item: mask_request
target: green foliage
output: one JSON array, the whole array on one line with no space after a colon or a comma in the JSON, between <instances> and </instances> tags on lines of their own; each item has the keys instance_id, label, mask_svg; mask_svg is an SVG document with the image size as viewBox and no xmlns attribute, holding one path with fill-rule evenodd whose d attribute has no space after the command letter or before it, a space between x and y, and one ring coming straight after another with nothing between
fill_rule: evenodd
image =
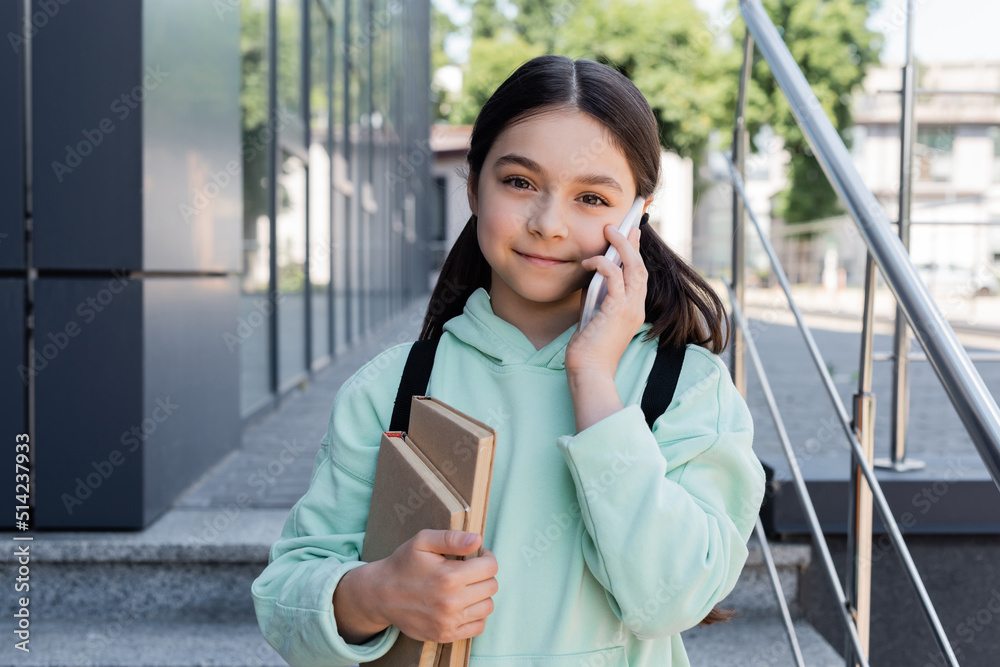
<instances>
[{"instance_id":1,"label":"green foliage","mask_svg":"<svg viewBox=\"0 0 1000 667\"><path fill-rule=\"evenodd\" d=\"M432 3L431 12L431 68L432 72L443 66L451 64L451 60L444 51L444 41L448 36L457 32L459 28L448 15L441 11Z\"/></svg>"},{"instance_id":2,"label":"green foliage","mask_svg":"<svg viewBox=\"0 0 1000 667\"><path fill-rule=\"evenodd\" d=\"M267 189L261 185L266 178L266 146L270 138L267 130L268 86L267 13L266 3L255 0L242 0L240 45L241 51L241 84L240 97L241 119L241 144L243 155L244 227L251 230L259 217L267 214Z\"/></svg>"},{"instance_id":3,"label":"green foliage","mask_svg":"<svg viewBox=\"0 0 1000 667\"><path fill-rule=\"evenodd\" d=\"M715 39L707 28L708 17L694 6L692 0L640 0L633 2L617 1L583 0L558 34L557 51L574 58L588 58L614 66L632 80L648 100L660 124L661 144L684 156L700 157L712 128L731 112L726 110L727 92L731 86L714 43Z\"/></svg>"},{"instance_id":4,"label":"green foliage","mask_svg":"<svg viewBox=\"0 0 1000 667\"><path fill-rule=\"evenodd\" d=\"M303 69L301 46L303 38L301 25L302 17L300 6L292 2L279 2L277 6L277 28L278 32L277 47L277 105L297 113L302 109L302 91L301 80Z\"/></svg>"},{"instance_id":5,"label":"green foliage","mask_svg":"<svg viewBox=\"0 0 1000 667\"><path fill-rule=\"evenodd\" d=\"M461 97L453 106L449 120L454 123L471 123L496 86L522 63L541 53L561 53L573 58L586 58L609 64L628 76L646 96L660 123L662 145L683 154L699 157L713 126L727 114L725 106L730 85L726 80L725 64L715 51L714 36L706 28L707 16L695 8L692 0L508 0L501 4L512 9L510 18L498 9L496 0L467 0L472 10L472 44Z\"/></svg>"},{"instance_id":6,"label":"green foliage","mask_svg":"<svg viewBox=\"0 0 1000 667\"><path fill-rule=\"evenodd\" d=\"M462 95L452 105L449 119L452 124L472 124L480 110L500 83L505 79L522 63L546 52L540 45L532 45L511 30L497 31L492 37L481 37L474 40L470 48L468 68L464 74Z\"/></svg>"},{"instance_id":7,"label":"green foliage","mask_svg":"<svg viewBox=\"0 0 1000 667\"><path fill-rule=\"evenodd\" d=\"M735 0L729 2L725 15L734 19L729 28L735 48L721 49L718 39L727 28L709 24L709 17L694 6L694 0L463 0L470 9L472 42L461 94L450 106L448 118L451 123L471 123L496 86L522 63L540 53L560 53L573 58L586 58L609 64L628 76L646 97L658 119L663 146L700 161L712 130L718 130L726 142L731 137L744 30ZM762 0L765 7L837 130L842 133L851 125L850 96L863 79L867 66L877 62L882 36L866 29L864 23L881 0ZM790 223L832 216L840 211L840 204L811 152L768 68L759 53L755 56L752 85L748 97L748 126L752 137L767 123L782 137L791 156L788 191L779 196L778 214ZM442 48L445 33L457 29L448 17L435 16L434 64L447 61Z\"/></svg>"},{"instance_id":8,"label":"green foliage","mask_svg":"<svg viewBox=\"0 0 1000 667\"><path fill-rule=\"evenodd\" d=\"M265 10L252 0L242 0L240 43L242 60L241 65L241 92L240 96L242 124L245 131L267 124L267 113L268 68L267 63L267 15Z\"/></svg>"},{"instance_id":9,"label":"green foliage","mask_svg":"<svg viewBox=\"0 0 1000 667\"><path fill-rule=\"evenodd\" d=\"M448 15L440 11L432 2L431 9L431 33L430 40L432 84L431 88L432 122L447 120L451 104L446 91L436 86L433 80L433 73L442 67L453 64L445 51L444 46L447 37L458 32L459 28Z\"/></svg>"},{"instance_id":10,"label":"green foliage","mask_svg":"<svg viewBox=\"0 0 1000 667\"><path fill-rule=\"evenodd\" d=\"M845 132L852 124L850 104L852 94L862 81L868 66L877 62L882 37L863 26L870 13L879 3L860 0L763 0L763 4L832 124L846 141ZM788 224L829 217L843 212L840 203L795 121L787 101L774 79L767 64L757 52L754 59L747 111L748 129L752 137L766 122L785 140L785 149L790 153L789 188L778 197L777 212ZM734 48L729 79L734 82L730 107L734 109L742 49ZM731 30L737 45L742 44L745 26L739 19L732 24ZM735 11L736 3L730 0L729 11Z\"/></svg>"}]
</instances>

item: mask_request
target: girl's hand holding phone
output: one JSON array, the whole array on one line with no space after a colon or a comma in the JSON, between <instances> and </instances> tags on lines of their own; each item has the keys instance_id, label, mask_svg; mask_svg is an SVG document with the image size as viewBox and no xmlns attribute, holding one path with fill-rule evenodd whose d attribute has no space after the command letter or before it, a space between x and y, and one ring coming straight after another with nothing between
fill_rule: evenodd
<instances>
[{"instance_id":1,"label":"girl's hand holding phone","mask_svg":"<svg viewBox=\"0 0 1000 667\"><path fill-rule=\"evenodd\" d=\"M607 224L604 230L607 239L617 251L622 262L621 268L603 255L591 256L580 263L585 269L595 270L607 279L607 294L592 320L572 335L568 344L565 359L566 372L570 378L588 376L613 379L621 357L636 332L645 320L645 304L648 272L639 253L640 229L633 229L627 238L621 234L615 225ZM581 316L588 291L581 290Z\"/></svg>"},{"instance_id":2,"label":"girl's hand holding phone","mask_svg":"<svg viewBox=\"0 0 1000 667\"><path fill-rule=\"evenodd\" d=\"M415 640L446 643L479 635L485 630L486 617L494 611L492 597L498 590L496 557L484 547L481 556L463 560L446 559L442 554L463 555L475 553L483 540L480 535L464 531L423 529L380 562L378 576L383 620L399 627L402 633ZM460 540L470 534L476 539L466 545Z\"/></svg>"}]
</instances>

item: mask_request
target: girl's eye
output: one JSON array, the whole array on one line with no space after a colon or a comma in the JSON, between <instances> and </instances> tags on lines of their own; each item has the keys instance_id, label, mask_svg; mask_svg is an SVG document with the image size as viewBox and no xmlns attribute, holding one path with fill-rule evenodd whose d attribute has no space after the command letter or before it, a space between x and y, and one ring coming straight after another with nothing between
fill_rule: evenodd
<instances>
[{"instance_id":1,"label":"girl's eye","mask_svg":"<svg viewBox=\"0 0 1000 667\"><path fill-rule=\"evenodd\" d=\"M608 202L601 197L593 193L589 193L582 196L581 199L590 200L583 202L590 206L608 205Z\"/></svg>"},{"instance_id":2,"label":"girl's eye","mask_svg":"<svg viewBox=\"0 0 1000 667\"><path fill-rule=\"evenodd\" d=\"M519 176L510 176L502 179L502 182L515 189L519 189L526 190L532 187L528 180ZM593 193L588 193L580 197L588 207L609 206L611 205L602 197Z\"/></svg>"},{"instance_id":3,"label":"girl's eye","mask_svg":"<svg viewBox=\"0 0 1000 667\"><path fill-rule=\"evenodd\" d=\"M509 184L516 189L527 189L516 184L518 183L522 183L530 187L530 183L525 179L521 177L517 176L513 176L506 178L502 182Z\"/></svg>"}]
</instances>

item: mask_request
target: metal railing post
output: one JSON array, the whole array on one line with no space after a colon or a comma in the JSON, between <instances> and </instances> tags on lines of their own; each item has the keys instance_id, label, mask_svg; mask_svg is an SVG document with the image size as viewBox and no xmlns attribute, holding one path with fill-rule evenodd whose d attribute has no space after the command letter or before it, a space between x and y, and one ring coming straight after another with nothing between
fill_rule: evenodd
<instances>
[{"instance_id":1,"label":"metal railing post","mask_svg":"<svg viewBox=\"0 0 1000 667\"><path fill-rule=\"evenodd\" d=\"M847 544L846 593L850 612L856 625L861 645L867 659L869 649L870 627L872 524L873 506L872 492L860 469L859 465L852 454L849 487ZM866 255L864 307L859 369L858 390L854 397L853 428L869 465L873 462L874 442L875 397L872 391L872 355L875 285L875 262L869 251ZM846 647L847 665L855 667L859 665L852 641L848 641Z\"/></svg>"},{"instance_id":2,"label":"metal railing post","mask_svg":"<svg viewBox=\"0 0 1000 667\"><path fill-rule=\"evenodd\" d=\"M844 625L845 631L850 641L860 648L860 642L855 624L849 612L849 606L813 504L782 419L768 379L753 340L749 335L747 320L731 287L727 285L732 305L733 318L738 326L747 334L747 351L754 368L788 462L792 480L820 557L820 563L835 596L837 613ZM790 297L790 290L784 273L773 254L773 249L768 249L777 279L789 297L789 304L796 313L796 307ZM738 189L742 189L742 183L734 169L734 184ZM861 667L870 667L863 655L860 659ZM755 221L758 233L767 248L768 245Z\"/></svg>"},{"instance_id":3,"label":"metal railing post","mask_svg":"<svg viewBox=\"0 0 1000 667\"><path fill-rule=\"evenodd\" d=\"M871 489L874 505L909 578L917 593L920 603L947 664L953 667L960 666L914 563L873 469L852 425L819 349L792 296L790 284L770 241L764 233L749 202L740 176L730 161L729 166L734 185L744 202L748 216L769 259L775 276L786 296L788 305L805 340L811 357L837 413L837 417L848 439L855 463ZM747 338L747 349L771 411L799 496L820 550L838 600L837 608L856 649L856 657L863 667L868 665L844 591L833 567L822 531L793 451L752 338ZM730 297L734 316L745 331L747 325L738 301L730 289ZM775 32L772 39L779 40Z\"/></svg>"},{"instance_id":4,"label":"metal railing post","mask_svg":"<svg viewBox=\"0 0 1000 667\"><path fill-rule=\"evenodd\" d=\"M745 115L753 53L753 38L748 29L744 35L743 58L739 84L736 117L732 146L732 161L742 178L744 170L745 157L749 144L746 129L746 119ZM742 201L734 187L732 201L733 221L731 273L731 285L740 305L744 305L745 242L744 227L744 211ZM745 346L742 330L733 323L730 329L732 338L731 345L731 362L730 366L734 384L741 395L746 396Z\"/></svg>"},{"instance_id":5,"label":"metal railing post","mask_svg":"<svg viewBox=\"0 0 1000 667\"><path fill-rule=\"evenodd\" d=\"M1000 408L920 278L898 236L893 233L880 204L864 183L846 148L778 33L758 0L739 0L740 10L760 52L770 66L774 78L788 100L791 111L829 180L848 212L855 221L885 280L904 313L909 324L986 466L994 483L1000 489Z\"/></svg>"},{"instance_id":6,"label":"metal railing post","mask_svg":"<svg viewBox=\"0 0 1000 667\"><path fill-rule=\"evenodd\" d=\"M904 243L906 231L895 236L879 202L864 184L843 143L762 6L760 0L738 0L747 27L743 77L747 77L747 46L754 37L811 148L867 245L865 306L858 393L854 397L854 416L851 424L829 371L794 299L784 271L747 198L740 167L728 160L734 189L742 200L743 209L734 208L734 232L744 213L752 222L830 398L851 448L851 488L848 539L848 593L840 584L809 493L743 313L743 300L729 284L733 319L743 332L746 350L761 385L823 565L837 599L837 610L849 637L846 655L849 665L868 666L872 509L877 509L888 536L914 588L945 664L958 667L957 657L920 576L872 466L874 413L874 398L871 391L875 269L876 262L897 301L897 313L913 331L975 445L994 483L1000 488L1000 409L914 268ZM901 178L900 227L909 225L909 182ZM739 121L743 122L746 81L741 77ZM733 157L740 156L742 134L734 133ZM912 149L903 162L907 178L911 178ZM915 91L911 58L907 91ZM734 268L740 264L734 233ZM908 138L912 145L912 104ZM907 348L895 357L906 362ZM911 23L908 46L913 43ZM914 0L907 0L912 14Z\"/></svg>"},{"instance_id":7,"label":"metal railing post","mask_svg":"<svg viewBox=\"0 0 1000 667\"><path fill-rule=\"evenodd\" d=\"M906 458L906 442L908 427L909 399L909 356L910 334L905 315L898 303L895 311L891 424L890 435L891 454L889 460L880 459L877 465L898 471L917 470L925 467L924 461ZM903 70L901 93L901 114L900 133L901 147L898 216L898 234L905 249L909 250L912 195L912 169L914 138L914 108L916 84L913 48L914 34L914 0L907 0L907 13L906 61Z\"/></svg>"},{"instance_id":8,"label":"metal railing post","mask_svg":"<svg viewBox=\"0 0 1000 667\"><path fill-rule=\"evenodd\" d=\"M805 667L804 660L784 594L760 517L758 514L755 525L754 533L757 537L761 548L762 557L770 578L789 641L790 647L797 667Z\"/></svg>"}]
</instances>

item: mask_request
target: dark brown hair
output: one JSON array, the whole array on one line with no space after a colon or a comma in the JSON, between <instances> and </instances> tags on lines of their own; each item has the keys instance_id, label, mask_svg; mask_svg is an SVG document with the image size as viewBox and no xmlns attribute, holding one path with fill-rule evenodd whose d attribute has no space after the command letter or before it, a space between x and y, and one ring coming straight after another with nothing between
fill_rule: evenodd
<instances>
[{"instance_id":1,"label":"dark brown hair","mask_svg":"<svg viewBox=\"0 0 1000 667\"><path fill-rule=\"evenodd\" d=\"M604 126L630 166L637 189L636 196L647 198L654 193L660 176L660 143L656 119L645 97L627 77L611 67L586 59L573 60L562 55L546 54L525 62L496 89L479 113L474 124L466 160L470 182L476 183L486 156L499 135L511 124L554 109L570 109L586 113ZM645 307L646 321L653 323L644 340L660 338L661 344L676 346L694 343L718 354L729 344L729 323L722 302L707 282L663 241L648 222L648 213L641 220L640 253L648 273ZM468 297L479 287L490 289L491 270L478 244L475 214L471 216L446 258L430 301L419 339L440 339L444 323L463 312ZM734 612L715 607L700 624L705 625L729 619Z\"/></svg>"}]
</instances>

